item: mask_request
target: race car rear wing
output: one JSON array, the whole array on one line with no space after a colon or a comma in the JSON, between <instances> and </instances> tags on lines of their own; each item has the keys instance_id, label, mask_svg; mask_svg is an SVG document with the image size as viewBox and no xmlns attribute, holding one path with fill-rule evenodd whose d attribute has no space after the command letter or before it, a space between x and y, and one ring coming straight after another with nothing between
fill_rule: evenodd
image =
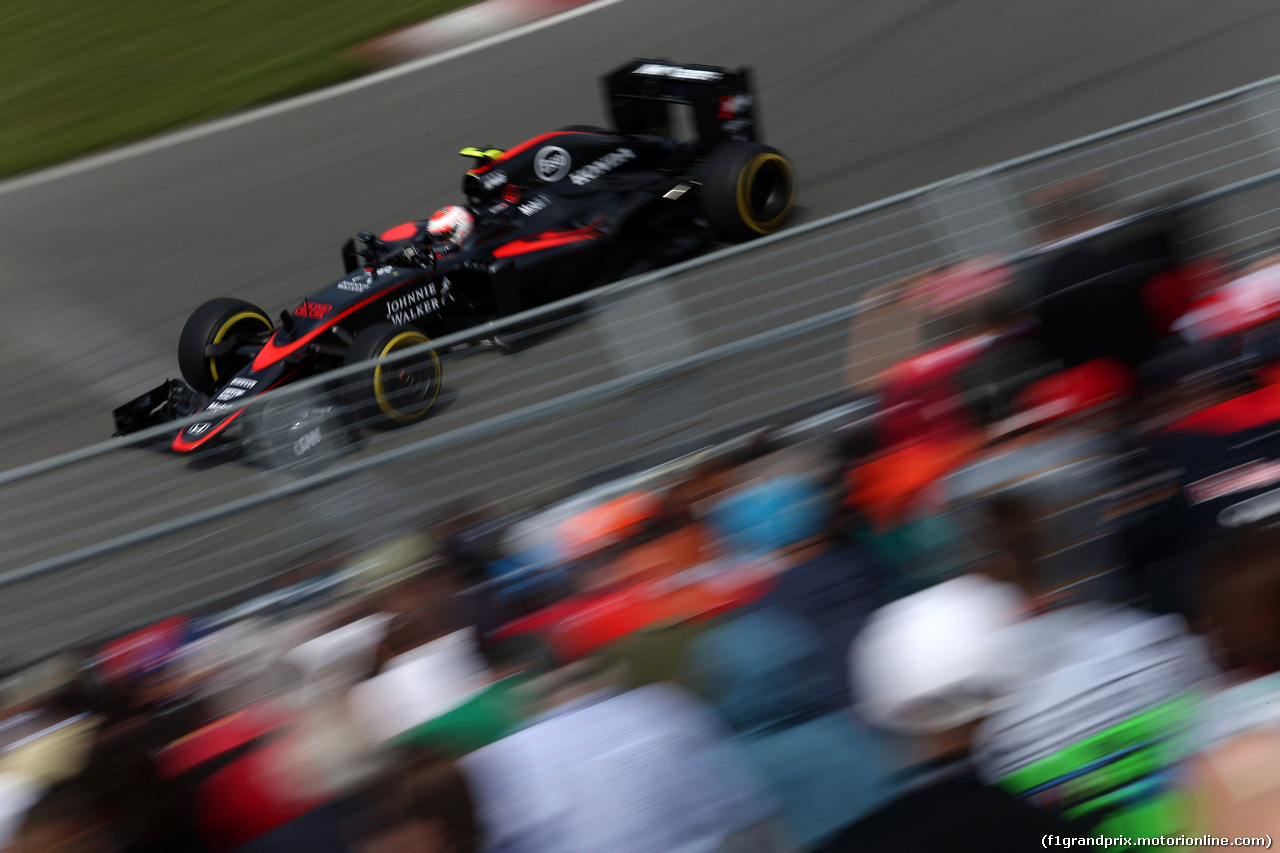
<instances>
[{"instance_id":1,"label":"race car rear wing","mask_svg":"<svg viewBox=\"0 0 1280 853\"><path fill-rule=\"evenodd\" d=\"M709 147L727 140L755 141L757 132L756 112L750 70L744 67L735 71L715 66L678 64L663 60L636 59L603 77L606 100L616 129L622 134L645 134L669 137L673 135L672 105L692 106L694 126L701 142Z\"/></svg>"}]
</instances>

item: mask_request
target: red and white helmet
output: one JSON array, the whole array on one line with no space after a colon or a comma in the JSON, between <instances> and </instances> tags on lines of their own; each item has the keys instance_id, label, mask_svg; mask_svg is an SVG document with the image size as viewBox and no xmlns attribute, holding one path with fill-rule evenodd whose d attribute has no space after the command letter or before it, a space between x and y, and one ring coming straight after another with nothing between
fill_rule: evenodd
<instances>
[{"instance_id":1,"label":"red and white helmet","mask_svg":"<svg viewBox=\"0 0 1280 853\"><path fill-rule=\"evenodd\" d=\"M466 207L452 205L439 208L427 221L427 230L433 244L447 243L457 245L463 243L472 232L474 225L474 217Z\"/></svg>"}]
</instances>

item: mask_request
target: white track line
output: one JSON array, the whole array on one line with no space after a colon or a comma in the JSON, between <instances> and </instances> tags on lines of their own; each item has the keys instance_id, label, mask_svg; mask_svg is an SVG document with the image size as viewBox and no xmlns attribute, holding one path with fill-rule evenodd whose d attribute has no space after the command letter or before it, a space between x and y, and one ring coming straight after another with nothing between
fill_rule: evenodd
<instances>
[{"instance_id":1,"label":"white track line","mask_svg":"<svg viewBox=\"0 0 1280 853\"><path fill-rule=\"evenodd\" d=\"M203 124L70 162L0 183L0 195L27 189L195 140L335 98L488 48L615 4L623 0L595 0L588 4L481 39L477 41L414 60L340 84L249 111L235 114Z\"/></svg>"}]
</instances>

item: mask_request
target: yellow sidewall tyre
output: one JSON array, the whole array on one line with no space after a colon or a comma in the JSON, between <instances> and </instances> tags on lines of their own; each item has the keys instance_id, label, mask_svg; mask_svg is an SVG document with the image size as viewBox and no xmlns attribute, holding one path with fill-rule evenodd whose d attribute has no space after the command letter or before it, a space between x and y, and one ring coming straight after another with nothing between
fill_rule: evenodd
<instances>
[{"instance_id":1,"label":"yellow sidewall tyre","mask_svg":"<svg viewBox=\"0 0 1280 853\"><path fill-rule=\"evenodd\" d=\"M192 313L184 327L179 342L179 366L184 379L192 388L209 396L250 362L249 358L235 354L213 357L206 355L207 347L225 343L243 344L266 338L273 328L272 322L260 308L242 300L230 298L218 298L205 303Z\"/></svg>"},{"instance_id":2,"label":"yellow sidewall tyre","mask_svg":"<svg viewBox=\"0 0 1280 853\"><path fill-rule=\"evenodd\" d=\"M797 183L794 167L780 151L761 144L743 141L731 141L717 146L708 158L705 178L701 192L701 203L707 219L718 236L729 241L741 241L776 232L784 226L793 209Z\"/></svg>"},{"instance_id":3,"label":"yellow sidewall tyre","mask_svg":"<svg viewBox=\"0 0 1280 853\"><path fill-rule=\"evenodd\" d=\"M422 347L430 343L429 337L416 328L383 323L365 329L354 339L343 364L369 363L368 369L342 382L342 398L356 418L357 426L368 426L380 421L401 424L413 422L427 415L436 402L442 385L442 367L437 353L432 349L424 349L416 355L406 358L400 356L404 351Z\"/></svg>"}]
</instances>

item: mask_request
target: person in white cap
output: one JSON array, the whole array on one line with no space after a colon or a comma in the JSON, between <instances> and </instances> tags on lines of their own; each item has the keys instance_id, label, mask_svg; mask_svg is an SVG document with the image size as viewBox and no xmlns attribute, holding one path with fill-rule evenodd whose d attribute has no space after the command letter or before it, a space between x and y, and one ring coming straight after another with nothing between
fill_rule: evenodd
<instances>
[{"instance_id":1,"label":"person in white cap","mask_svg":"<svg viewBox=\"0 0 1280 853\"><path fill-rule=\"evenodd\" d=\"M913 782L902 797L844 829L825 850L831 853L945 849L989 853L1024 851L1039 846L1044 835L1073 835L1070 825L1048 812L1037 809L979 781L969 758L975 729L1024 678L1031 661L1022 653L1029 641L1019 621L1025 601L1016 588L975 575L960 576L877 609L851 647L850 661L856 711L868 724L904 735L918 755Z\"/></svg>"},{"instance_id":2,"label":"person in white cap","mask_svg":"<svg viewBox=\"0 0 1280 853\"><path fill-rule=\"evenodd\" d=\"M1186 733L1200 701L1199 685L1213 671L1204 640L1189 632L1185 619L1173 614L1158 615L1090 596L1087 584L1065 585L1036 558L1050 534L1051 513L1012 494L989 499L984 533L994 550L984 569L1016 583L1033 603L1024 630L1034 631L1037 660L1027 679L975 732L973 756L980 778L1040 807L1055 810L1071 820L1077 835L1144 837L1176 836L1190 830L1188 796L1177 766L1188 753ZM1081 534L1096 534L1098 529L1082 525Z\"/></svg>"}]
</instances>

